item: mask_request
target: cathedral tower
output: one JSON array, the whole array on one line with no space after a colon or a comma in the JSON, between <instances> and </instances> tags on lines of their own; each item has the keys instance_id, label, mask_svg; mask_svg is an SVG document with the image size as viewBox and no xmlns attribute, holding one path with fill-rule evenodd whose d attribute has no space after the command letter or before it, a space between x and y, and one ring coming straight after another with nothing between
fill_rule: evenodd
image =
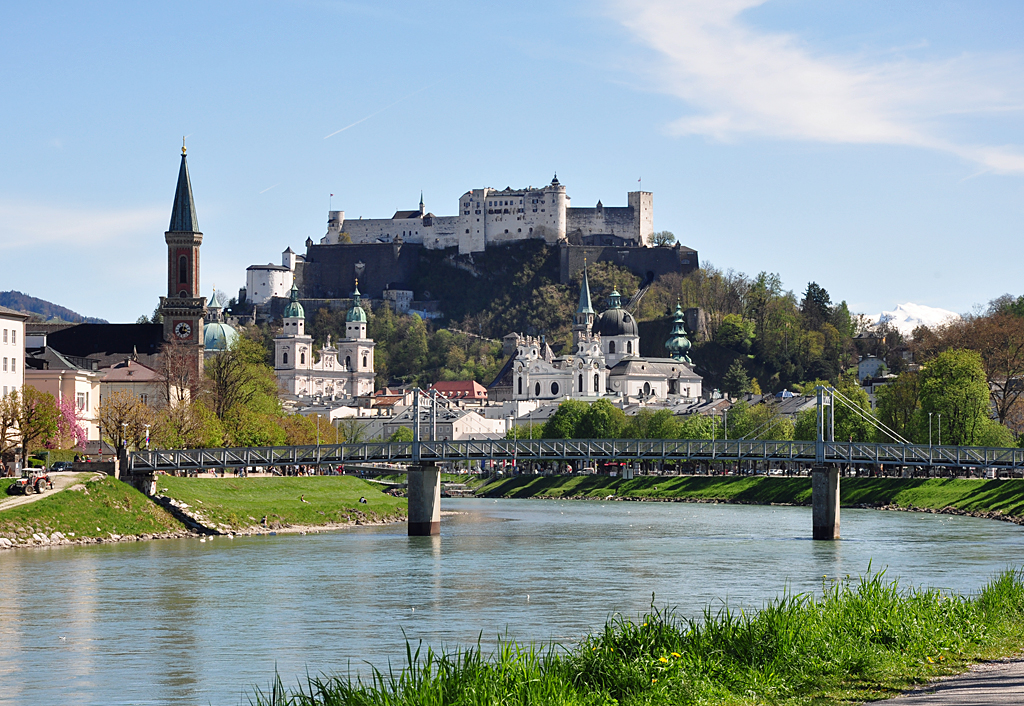
<instances>
[{"instance_id":1,"label":"cathedral tower","mask_svg":"<svg viewBox=\"0 0 1024 706\"><path fill-rule=\"evenodd\" d=\"M169 227L164 237L168 248L168 262L167 297L160 297L160 313L163 319L164 340L177 342L195 350L193 371L197 384L203 374L203 322L207 314L206 299L200 295L199 267L199 250L204 236L199 230L191 187L185 148L183 144L180 167Z\"/></svg>"}]
</instances>

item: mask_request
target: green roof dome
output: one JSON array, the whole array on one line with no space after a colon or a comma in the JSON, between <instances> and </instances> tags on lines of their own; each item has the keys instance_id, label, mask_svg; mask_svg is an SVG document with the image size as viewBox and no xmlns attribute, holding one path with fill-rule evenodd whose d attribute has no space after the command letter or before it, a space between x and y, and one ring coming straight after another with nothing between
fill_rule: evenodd
<instances>
[{"instance_id":1,"label":"green roof dome","mask_svg":"<svg viewBox=\"0 0 1024 706\"><path fill-rule=\"evenodd\" d=\"M361 306L361 295L358 289L358 280L356 280L356 287L353 293L354 305L347 313L346 320L348 322L367 323L368 319L365 311Z\"/></svg>"},{"instance_id":2,"label":"green roof dome","mask_svg":"<svg viewBox=\"0 0 1024 706\"><path fill-rule=\"evenodd\" d=\"M230 325L218 322L210 323L204 325L204 349L207 351L226 351L238 336L238 333Z\"/></svg>"},{"instance_id":3,"label":"green roof dome","mask_svg":"<svg viewBox=\"0 0 1024 706\"><path fill-rule=\"evenodd\" d=\"M290 302L285 308L283 314L283 318L305 318L304 314L304 310L302 306L298 301L299 294L296 286L293 284L290 294Z\"/></svg>"}]
</instances>

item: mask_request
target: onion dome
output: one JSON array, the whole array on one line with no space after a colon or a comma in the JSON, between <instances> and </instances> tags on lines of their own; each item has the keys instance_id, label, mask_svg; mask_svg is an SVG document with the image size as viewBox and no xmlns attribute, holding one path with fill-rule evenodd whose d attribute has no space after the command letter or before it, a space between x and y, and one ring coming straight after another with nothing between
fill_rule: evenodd
<instances>
[{"instance_id":1,"label":"onion dome","mask_svg":"<svg viewBox=\"0 0 1024 706\"><path fill-rule=\"evenodd\" d=\"M680 305L677 303L673 327L670 336L666 342L665 346L671 358L688 363L692 362L688 355L691 344L686 335L685 318Z\"/></svg>"},{"instance_id":2,"label":"onion dome","mask_svg":"<svg viewBox=\"0 0 1024 706\"><path fill-rule=\"evenodd\" d=\"M224 351L228 349L238 336L234 328L227 324L218 322L205 324L203 328L204 336L204 349L211 352Z\"/></svg>"},{"instance_id":3,"label":"onion dome","mask_svg":"<svg viewBox=\"0 0 1024 706\"><path fill-rule=\"evenodd\" d=\"M353 295L354 305L348 312L346 318L347 322L367 323L367 316L365 311L361 306L361 295L358 289L358 280L356 280L356 287Z\"/></svg>"},{"instance_id":4,"label":"onion dome","mask_svg":"<svg viewBox=\"0 0 1024 706\"><path fill-rule=\"evenodd\" d=\"M294 283L290 293L290 302L285 308L283 314L283 318L305 318L304 314L304 310L302 306L298 301L299 293Z\"/></svg>"}]
</instances>

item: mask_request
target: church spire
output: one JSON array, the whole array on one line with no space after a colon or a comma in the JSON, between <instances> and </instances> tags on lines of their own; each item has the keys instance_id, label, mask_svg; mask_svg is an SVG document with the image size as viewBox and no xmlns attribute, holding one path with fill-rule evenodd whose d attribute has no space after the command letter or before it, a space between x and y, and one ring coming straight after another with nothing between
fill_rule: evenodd
<instances>
[{"instance_id":1,"label":"church spire","mask_svg":"<svg viewBox=\"0 0 1024 706\"><path fill-rule=\"evenodd\" d=\"M199 232L186 157L186 149L183 143L178 179L168 232Z\"/></svg>"},{"instance_id":2,"label":"church spire","mask_svg":"<svg viewBox=\"0 0 1024 706\"><path fill-rule=\"evenodd\" d=\"M583 314L595 314L591 302L591 297L587 274L586 260L585 263L580 296L579 306L576 313Z\"/></svg>"}]
</instances>

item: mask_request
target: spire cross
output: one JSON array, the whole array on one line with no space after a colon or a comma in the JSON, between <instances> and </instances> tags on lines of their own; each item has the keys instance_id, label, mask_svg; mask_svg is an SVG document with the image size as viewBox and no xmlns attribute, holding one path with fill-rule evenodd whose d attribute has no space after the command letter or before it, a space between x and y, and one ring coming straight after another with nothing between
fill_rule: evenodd
<instances>
[{"instance_id":1,"label":"spire cross","mask_svg":"<svg viewBox=\"0 0 1024 706\"><path fill-rule=\"evenodd\" d=\"M186 154L186 150L185 141L186 136L183 136L182 151L182 155L184 155Z\"/></svg>"}]
</instances>

